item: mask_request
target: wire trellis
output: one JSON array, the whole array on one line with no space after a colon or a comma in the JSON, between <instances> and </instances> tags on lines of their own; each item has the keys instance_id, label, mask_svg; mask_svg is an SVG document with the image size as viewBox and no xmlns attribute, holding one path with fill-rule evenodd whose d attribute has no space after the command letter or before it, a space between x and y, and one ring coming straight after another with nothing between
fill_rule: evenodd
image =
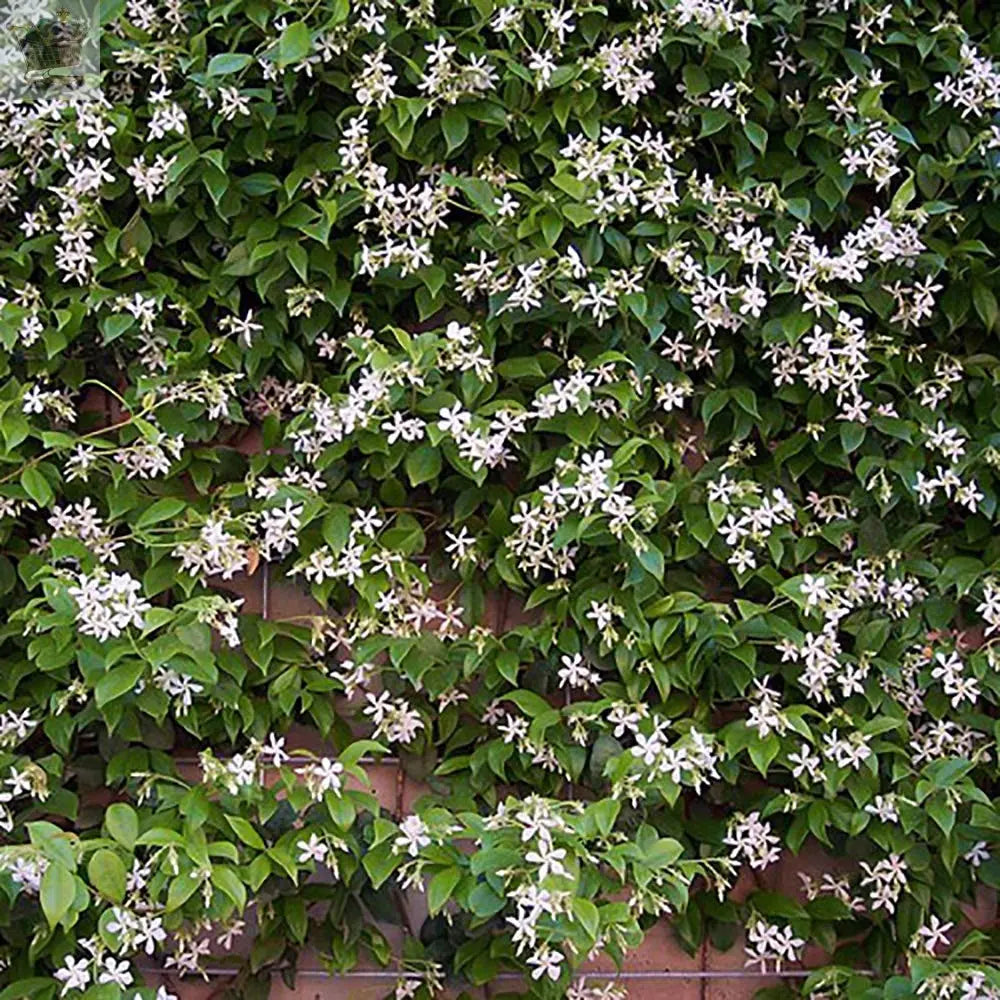
<instances>
[{"instance_id":1,"label":"wire trellis","mask_svg":"<svg viewBox=\"0 0 1000 1000\"><path fill-rule=\"evenodd\" d=\"M806 979L816 970L800 970L788 969L772 972L749 971L744 969L722 970L693 969L689 970L626 970L619 971L595 971L577 970L576 976L591 980L624 981L742 981L757 982L772 981L776 978L793 979ZM301 969L294 972L296 978L330 982L368 980L373 981L424 980L423 974L417 971L382 969L360 969L332 972L321 969ZM269 618L270 591L269 564L262 565L262 617ZM236 977L240 972L238 968L210 967L199 971L202 975L215 979ZM378 758L366 755L357 761L362 765L400 765L400 758L388 755ZM288 764L307 763L315 758L314 754L291 751L287 760ZM493 981L524 982L524 975L516 972L502 972L493 977ZM148 967L139 970L145 975L172 976L172 970ZM199 757L175 757L175 764L194 766L200 764ZM292 967L283 966L265 970L271 975L280 975ZM859 975L870 975L872 970L856 970ZM230 755L222 755L219 760L226 760Z\"/></svg>"}]
</instances>

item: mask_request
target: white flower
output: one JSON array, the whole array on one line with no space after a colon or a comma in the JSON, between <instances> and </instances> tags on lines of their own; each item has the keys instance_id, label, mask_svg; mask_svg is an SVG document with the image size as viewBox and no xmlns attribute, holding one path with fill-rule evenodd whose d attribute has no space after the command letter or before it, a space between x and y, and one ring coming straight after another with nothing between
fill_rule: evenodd
<instances>
[{"instance_id":1,"label":"white flower","mask_svg":"<svg viewBox=\"0 0 1000 1000\"><path fill-rule=\"evenodd\" d=\"M527 964L534 967L531 973L531 979L538 980L547 975L553 982L559 979L561 972L561 967L564 957L560 951L543 947L527 959Z\"/></svg>"},{"instance_id":2,"label":"white flower","mask_svg":"<svg viewBox=\"0 0 1000 1000\"><path fill-rule=\"evenodd\" d=\"M637 733L635 737L636 745L631 749L631 753L634 757L641 758L644 764L648 766L653 765L664 748L658 733L654 732L649 738Z\"/></svg>"},{"instance_id":3,"label":"white flower","mask_svg":"<svg viewBox=\"0 0 1000 1000\"><path fill-rule=\"evenodd\" d=\"M286 761L290 759L289 755L285 750L285 739L272 733L267 738L261 751L261 755L267 759L269 759L273 766L280 767Z\"/></svg>"},{"instance_id":4,"label":"white flower","mask_svg":"<svg viewBox=\"0 0 1000 1000\"><path fill-rule=\"evenodd\" d=\"M403 850L412 857L417 857L422 848L430 845L432 841L428 835L429 829L419 815L411 814L404 819L399 825L400 835L393 843L397 853Z\"/></svg>"},{"instance_id":5,"label":"white flower","mask_svg":"<svg viewBox=\"0 0 1000 1000\"><path fill-rule=\"evenodd\" d=\"M809 574L804 574L801 585L801 593L806 599L806 609L811 608L829 599L830 591L823 576L813 576Z\"/></svg>"},{"instance_id":6,"label":"white flower","mask_svg":"<svg viewBox=\"0 0 1000 1000\"><path fill-rule=\"evenodd\" d=\"M456 532L446 531L445 536L449 540L444 549L450 553L454 553L457 562L462 562L470 556L476 545L476 538L468 532L467 527L463 526Z\"/></svg>"},{"instance_id":7,"label":"white flower","mask_svg":"<svg viewBox=\"0 0 1000 1000\"><path fill-rule=\"evenodd\" d=\"M310 762L297 772L304 777L308 787L315 800L319 799L328 792L338 795L343 787L343 780L344 766L340 762L325 757L316 762Z\"/></svg>"},{"instance_id":8,"label":"white flower","mask_svg":"<svg viewBox=\"0 0 1000 1000\"><path fill-rule=\"evenodd\" d=\"M991 855L987 848L987 843L984 841L977 841L964 856L964 859L974 867L978 867L983 863L991 859Z\"/></svg>"},{"instance_id":9,"label":"white flower","mask_svg":"<svg viewBox=\"0 0 1000 1000\"><path fill-rule=\"evenodd\" d=\"M91 981L90 961L83 959L76 960L71 956L67 956L63 968L58 969L54 974L55 978L64 984L59 996L63 996L72 989L86 990Z\"/></svg>"},{"instance_id":10,"label":"white flower","mask_svg":"<svg viewBox=\"0 0 1000 1000\"><path fill-rule=\"evenodd\" d=\"M911 943L911 949L925 952L932 955L937 947L948 944L948 933L954 926L953 922L942 923L936 915L931 915L929 921L918 928Z\"/></svg>"},{"instance_id":11,"label":"white flower","mask_svg":"<svg viewBox=\"0 0 1000 1000\"><path fill-rule=\"evenodd\" d=\"M99 984L114 984L122 988L131 985L134 980L128 961L117 962L111 955L104 959L98 978Z\"/></svg>"},{"instance_id":12,"label":"white flower","mask_svg":"<svg viewBox=\"0 0 1000 1000\"><path fill-rule=\"evenodd\" d=\"M747 929L747 942L745 949L748 956L746 966L759 965L762 973L766 972L768 963L773 962L775 972L780 973L783 963L790 961L797 961L805 940L795 937L791 927L772 924L758 917Z\"/></svg>"},{"instance_id":13,"label":"white flower","mask_svg":"<svg viewBox=\"0 0 1000 1000\"><path fill-rule=\"evenodd\" d=\"M761 820L759 812L755 811L748 814L737 813L729 822L724 842L731 847L731 855L736 860L746 860L753 869L762 869L781 858L780 839L772 833L772 828L767 821Z\"/></svg>"},{"instance_id":14,"label":"white flower","mask_svg":"<svg viewBox=\"0 0 1000 1000\"><path fill-rule=\"evenodd\" d=\"M147 611L151 609L150 603L140 596L142 589L141 583L126 573L109 573L100 569L91 574L80 574L76 586L69 588L69 594L77 604L76 620L81 634L94 636L100 641L117 637L131 627L141 628Z\"/></svg>"},{"instance_id":15,"label":"white flower","mask_svg":"<svg viewBox=\"0 0 1000 1000\"><path fill-rule=\"evenodd\" d=\"M540 851L530 851L525 854L525 862L537 866L537 877L539 881L543 881L551 875L560 876L567 876L568 872L561 862L567 855L567 851L562 848L554 848L549 845L542 845Z\"/></svg>"},{"instance_id":16,"label":"white flower","mask_svg":"<svg viewBox=\"0 0 1000 1000\"><path fill-rule=\"evenodd\" d=\"M231 333L237 334L246 348L252 347L254 335L264 330L263 326L255 321L253 312L248 310L243 319L232 316L224 317L219 326Z\"/></svg>"},{"instance_id":17,"label":"white flower","mask_svg":"<svg viewBox=\"0 0 1000 1000\"><path fill-rule=\"evenodd\" d=\"M442 408L438 414L438 427L443 431L457 437L462 437L472 420L472 415L463 409L460 403L456 402L451 408Z\"/></svg>"},{"instance_id":18,"label":"white flower","mask_svg":"<svg viewBox=\"0 0 1000 1000\"><path fill-rule=\"evenodd\" d=\"M570 686L574 688L585 689L600 683L600 675L588 667L584 661L582 654L578 653L571 655L562 655L561 660L563 665L558 672L560 687Z\"/></svg>"},{"instance_id":19,"label":"white flower","mask_svg":"<svg viewBox=\"0 0 1000 1000\"><path fill-rule=\"evenodd\" d=\"M504 192L501 198L497 199L496 204L497 215L501 218L508 218L513 217L516 213L521 204L508 192Z\"/></svg>"},{"instance_id":20,"label":"white flower","mask_svg":"<svg viewBox=\"0 0 1000 1000\"><path fill-rule=\"evenodd\" d=\"M320 863L324 861L329 851L329 847L314 833L309 836L308 841L302 840L298 841L296 846L300 853L298 859L299 864L303 864L313 861Z\"/></svg>"}]
</instances>

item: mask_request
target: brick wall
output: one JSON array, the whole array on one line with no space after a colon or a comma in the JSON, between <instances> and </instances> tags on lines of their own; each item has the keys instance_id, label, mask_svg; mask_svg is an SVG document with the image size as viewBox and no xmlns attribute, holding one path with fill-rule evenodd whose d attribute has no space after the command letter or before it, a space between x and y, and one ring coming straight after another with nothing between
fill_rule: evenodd
<instances>
[{"instance_id":1,"label":"brick wall","mask_svg":"<svg viewBox=\"0 0 1000 1000\"><path fill-rule=\"evenodd\" d=\"M651 929L641 947L630 954L620 975L610 960L599 960L584 967L595 976L594 981L613 979L627 986L630 1000L749 1000L760 988L778 984L783 980L746 971L741 941L725 952L707 946L697 956L689 956L676 941L666 921ZM381 969L358 970L346 975L327 975L316 956L304 955L294 990L275 976L271 995L274 1000L372 1000L392 992L396 976ZM275 577L274 570L262 563L255 573L217 584L245 599L243 610L277 620L319 614L323 610L295 583ZM382 807L397 817L407 812L428 788L408 775L397 760L368 764L365 769ZM830 870L829 859L817 855L808 859L791 859L770 868L763 879L745 881L736 891L747 891L764 885L798 890L796 872L802 864L816 873ZM225 988L226 973L221 970L208 984L189 979L181 982L167 975L164 980L184 1000L207 1000ZM487 598L487 623L497 631L517 624L518 607L500 597ZM288 733L286 747L320 751L325 745L317 732L297 725ZM466 991L466 996L487 1000L501 993L518 993L519 977L513 975L482 990ZM408 900L412 924L418 927L427 910L412 892ZM184 776L197 779L197 760L181 758L178 763ZM804 973L793 969L784 981L791 984ZM391 941L393 928L382 927Z\"/></svg>"},{"instance_id":2,"label":"brick wall","mask_svg":"<svg viewBox=\"0 0 1000 1000\"><path fill-rule=\"evenodd\" d=\"M782 983L791 986L829 958L814 947L806 952L801 966L788 969L782 977L760 975L745 968L743 942L739 939L725 952L706 945L695 957L687 954L675 940L668 923L662 921L649 931L642 945L628 956L620 973L610 960L602 959L583 966L593 982L613 980L627 987L630 1000L748 1000L760 989ZM345 974L327 974L317 955L303 955L293 989L276 973L272 979L271 1000L373 1000L392 994L397 973L379 968L361 968ZM273 620L304 619L324 611L297 583L277 577L273 568L262 562L253 574L243 574L229 581L210 581L214 586L244 599L243 611ZM807 842L800 856L787 855L760 874L745 870L733 893L737 900L754 889L773 888L802 899L800 871L818 878L827 872L849 871L843 859L831 858ZM398 760L386 759L365 766L373 790L383 808L397 818L410 811L428 787L407 774ZM148 965L143 969L150 984L161 982L183 1000L214 1000L225 991L233 974L222 968L210 970L209 980L183 979ZM504 595L487 596L485 624L498 632L527 620L517 603ZM981 886L976 907L968 909L966 930L991 924L998 918L996 893ZM521 978L512 974L482 989L455 990L445 995L483 1000L520 992ZM324 750L324 742L317 731L297 725L287 733L286 749ZM121 418L115 402L99 392L89 395L82 408L100 412L108 424ZM260 449L260 435L254 427L230 444L248 455ZM411 926L419 927L427 908L417 894L410 892L407 899ZM176 759L181 775L194 782L200 779L196 757ZM381 927L389 941L400 938L399 927ZM247 951L252 941L246 939L236 951Z\"/></svg>"}]
</instances>

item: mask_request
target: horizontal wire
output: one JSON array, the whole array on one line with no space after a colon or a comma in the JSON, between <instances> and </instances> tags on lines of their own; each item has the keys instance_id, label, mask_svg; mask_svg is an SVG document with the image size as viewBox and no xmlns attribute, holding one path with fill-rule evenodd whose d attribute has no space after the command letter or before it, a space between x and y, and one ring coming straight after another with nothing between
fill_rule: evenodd
<instances>
[{"instance_id":1,"label":"horizontal wire","mask_svg":"<svg viewBox=\"0 0 1000 1000\"><path fill-rule=\"evenodd\" d=\"M392 764L399 765L399 757L389 756L377 758L369 756L364 756L358 759L357 763L361 765L386 764ZM294 752L288 755L287 763L307 763L315 760L319 754L313 755ZM200 764L200 757L174 757L174 764L192 766ZM216 759L223 762L233 759L233 755L217 755ZM265 765L271 767L276 765Z\"/></svg>"},{"instance_id":2,"label":"horizontal wire","mask_svg":"<svg viewBox=\"0 0 1000 1000\"><path fill-rule=\"evenodd\" d=\"M766 973L738 970L704 971L672 971L638 970L617 972L585 971L579 970L574 974L578 978L617 980L675 980L700 979L770 980L776 978L806 978L818 970L788 970L780 972ZM305 969L293 972L296 977L319 979L405 979L424 980L424 974L412 971L370 970L352 970L336 973L315 969ZM200 973L210 977L234 977L240 973L240 969L222 968L207 968ZM139 968L144 975L177 975L173 970L160 968ZM494 976L494 980L522 980L524 975L514 972L501 972ZM290 968L264 970L274 976ZM872 975L871 970L852 970L861 975Z\"/></svg>"}]
</instances>

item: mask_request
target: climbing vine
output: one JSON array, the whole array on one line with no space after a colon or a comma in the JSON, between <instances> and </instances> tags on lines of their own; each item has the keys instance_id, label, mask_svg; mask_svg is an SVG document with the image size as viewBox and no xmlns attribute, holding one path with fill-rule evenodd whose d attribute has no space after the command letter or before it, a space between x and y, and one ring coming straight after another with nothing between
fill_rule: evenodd
<instances>
[{"instance_id":1,"label":"climbing vine","mask_svg":"<svg viewBox=\"0 0 1000 1000\"><path fill-rule=\"evenodd\" d=\"M997 1000L1000 935L987 905L999 883L1000 545L995 528L1000 447L997 244L1000 224L1000 20L990 4L900 0L298 0L103 0L100 80L10 93L0 104L0 775L0 999L169 1000L154 974L231 967L231 997L262 997L308 947L331 972L378 965L398 972L396 1000L519 977L535 997L622 998L626 984L578 977L589 957L624 958L663 919L687 950L736 947L761 972L806 971L761 996L901 1000ZM395 810L372 791L367 766L395 758L423 793ZM305 613L282 617L243 600L262 581L308 594Z\"/></svg>"}]
</instances>

